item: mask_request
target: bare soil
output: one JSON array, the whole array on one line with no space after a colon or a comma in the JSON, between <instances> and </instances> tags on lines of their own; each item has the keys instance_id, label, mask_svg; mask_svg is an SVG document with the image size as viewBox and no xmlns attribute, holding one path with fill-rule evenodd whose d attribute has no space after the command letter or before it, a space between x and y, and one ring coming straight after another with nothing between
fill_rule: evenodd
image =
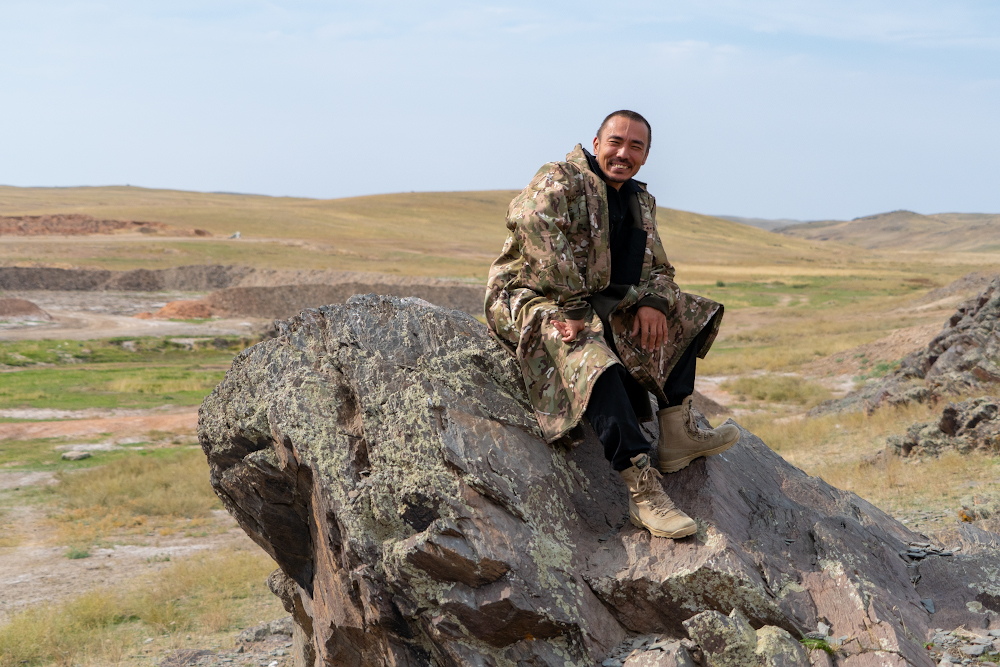
<instances>
[{"instance_id":1,"label":"bare soil","mask_svg":"<svg viewBox=\"0 0 1000 667\"><path fill-rule=\"evenodd\" d=\"M74 437L91 438L107 433L113 433L117 439L124 436L136 436L154 431L190 434L197 430L197 408L186 407L167 411L159 410L125 416L115 416L69 419L62 421L40 421L0 423L0 439L24 440L42 438ZM71 411L59 411L63 413L71 413Z\"/></svg>"},{"instance_id":2,"label":"bare soil","mask_svg":"<svg viewBox=\"0 0 1000 667\"><path fill-rule=\"evenodd\" d=\"M161 222L146 221L97 219L89 215L81 214L49 214L36 216L0 216L0 236L75 236L97 234L142 233L146 234L167 232L176 235L207 237L213 235L209 232L201 229L183 230L173 229Z\"/></svg>"},{"instance_id":3,"label":"bare soil","mask_svg":"<svg viewBox=\"0 0 1000 667\"><path fill-rule=\"evenodd\" d=\"M119 583L165 567L167 560L206 550L225 548L258 549L225 510L215 510L205 537L151 536L143 539L141 544L119 545L109 548L93 549L89 558L67 559L65 546L53 544L53 531L47 521L45 511L37 506L23 505L10 510L6 519L14 525L21 542L18 546L1 550L3 566L0 570L0 623L9 615L37 603L56 601L75 596L94 587ZM22 474L21 484L44 484L50 480L37 475L29 481L29 475ZM0 480L3 476L17 473L0 473Z\"/></svg>"}]
</instances>

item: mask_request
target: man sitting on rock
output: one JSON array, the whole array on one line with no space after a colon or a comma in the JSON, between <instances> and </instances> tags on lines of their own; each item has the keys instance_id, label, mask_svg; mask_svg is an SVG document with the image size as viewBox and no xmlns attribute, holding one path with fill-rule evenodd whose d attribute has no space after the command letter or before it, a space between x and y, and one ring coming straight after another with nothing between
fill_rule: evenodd
<instances>
[{"instance_id":1,"label":"man sitting on rock","mask_svg":"<svg viewBox=\"0 0 1000 667\"><path fill-rule=\"evenodd\" d=\"M639 422L653 419L648 392L657 396L660 435L657 450L659 472L676 472L698 457L722 453L736 442L740 431L732 424L709 430L699 428L690 410L697 357L705 357L719 329L723 305L679 290L655 225L655 200L634 176L647 159L651 140L650 124L638 113L624 110L609 114L593 139L594 156L578 144L564 162L546 163L509 206L506 223L509 233L501 255L491 266L484 312L491 332L517 359L545 441L577 442L582 437L581 418L585 415L595 430L608 458L630 489L630 518L656 536L676 538L695 533L696 523L677 508L663 490Z\"/></svg>"}]
</instances>

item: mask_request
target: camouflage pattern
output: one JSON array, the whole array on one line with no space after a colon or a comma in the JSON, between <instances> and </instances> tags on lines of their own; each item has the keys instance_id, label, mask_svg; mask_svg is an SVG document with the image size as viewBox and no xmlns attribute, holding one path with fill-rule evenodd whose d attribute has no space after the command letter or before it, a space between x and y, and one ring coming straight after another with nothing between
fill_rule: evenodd
<instances>
[{"instance_id":1,"label":"camouflage pattern","mask_svg":"<svg viewBox=\"0 0 1000 667\"><path fill-rule=\"evenodd\" d=\"M662 398L662 386L680 355L706 325L712 329L698 356L705 357L716 336L723 310L719 303L680 291L655 225L655 200L642 185L638 197L643 228L648 233L640 283L632 288L608 320L620 357L605 343L602 322L584 299L608 287L610 280L609 220L605 182L590 169L582 146L577 145L564 162L546 163L528 185L510 204L507 216L508 236L501 255L491 266L484 310L490 332L518 359L528 393L546 441L553 442L569 433L583 417L595 380L609 367L620 362L648 390ZM668 318L669 339L661 348L647 353L630 336L639 301L649 294L669 301L674 314ZM584 329L572 343L563 343L552 322L565 319L566 312L587 308Z\"/></svg>"}]
</instances>

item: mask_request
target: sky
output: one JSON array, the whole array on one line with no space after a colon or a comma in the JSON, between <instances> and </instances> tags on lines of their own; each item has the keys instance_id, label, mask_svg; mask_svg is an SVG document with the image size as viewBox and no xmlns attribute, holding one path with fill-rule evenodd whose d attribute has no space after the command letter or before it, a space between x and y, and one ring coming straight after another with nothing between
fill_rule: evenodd
<instances>
[{"instance_id":1,"label":"sky","mask_svg":"<svg viewBox=\"0 0 1000 667\"><path fill-rule=\"evenodd\" d=\"M1 0L0 19L0 184L24 186L139 185L144 187L331 198L398 192L521 189L544 162L562 159L578 142L588 148L605 114L624 107L644 114L653 127L651 154L640 174L660 205L703 213L791 219L845 219L903 208L920 212L1000 212L1000 4L994 0L753 0L634 0L628 3L568 2L280 2L212 0Z\"/></svg>"}]
</instances>

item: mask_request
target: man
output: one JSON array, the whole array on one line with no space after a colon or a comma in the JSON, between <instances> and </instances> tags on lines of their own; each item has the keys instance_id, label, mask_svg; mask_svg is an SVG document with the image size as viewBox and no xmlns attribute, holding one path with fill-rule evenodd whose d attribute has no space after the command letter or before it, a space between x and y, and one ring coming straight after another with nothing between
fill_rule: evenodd
<instances>
[{"instance_id":1,"label":"man","mask_svg":"<svg viewBox=\"0 0 1000 667\"><path fill-rule=\"evenodd\" d=\"M659 471L673 473L699 457L722 453L736 441L740 433L733 424L710 430L699 429L691 413L696 357L704 357L715 338L723 312L723 305L679 290L655 226L655 200L634 177L648 157L651 139L650 125L640 114L622 109L607 116L593 141L594 156L577 145L564 161L545 164L509 206L507 218L508 237L501 255L491 266L485 308L489 330L518 359L529 395L546 442L580 441L580 421L585 415L597 433L608 459L629 487L631 522L659 537L679 538L696 532L695 522L674 506L659 482L660 473L652 466L640 422L652 419L648 391L657 397L660 435L657 447Z\"/></svg>"}]
</instances>

